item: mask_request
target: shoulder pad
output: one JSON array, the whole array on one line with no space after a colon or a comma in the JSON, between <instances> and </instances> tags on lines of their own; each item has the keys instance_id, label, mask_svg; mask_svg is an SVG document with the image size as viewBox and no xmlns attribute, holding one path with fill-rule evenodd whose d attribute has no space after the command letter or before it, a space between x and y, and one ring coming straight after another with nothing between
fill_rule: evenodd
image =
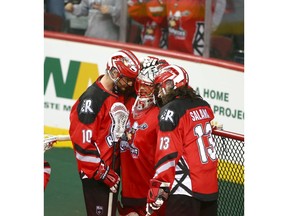
<instances>
[{"instance_id":1,"label":"shoulder pad","mask_svg":"<svg viewBox=\"0 0 288 216\"><path fill-rule=\"evenodd\" d=\"M89 124L93 122L100 111L101 108L107 97L109 97L109 94L103 91L96 85L92 86L91 86L83 93L79 99L79 103L77 109L78 115L80 122L84 123L85 124Z\"/></svg>"}]
</instances>

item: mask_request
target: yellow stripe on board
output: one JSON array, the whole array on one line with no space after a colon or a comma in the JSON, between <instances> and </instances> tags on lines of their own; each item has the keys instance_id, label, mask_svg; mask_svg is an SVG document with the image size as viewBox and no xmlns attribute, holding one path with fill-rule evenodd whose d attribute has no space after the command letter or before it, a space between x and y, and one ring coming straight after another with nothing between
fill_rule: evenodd
<instances>
[{"instance_id":1,"label":"yellow stripe on board","mask_svg":"<svg viewBox=\"0 0 288 216\"><path fill-rule=\"evenodd\" d=\"M73 99L78 99L81 95L87 88L89 86L98 78L99 74L98 69L98 65L84 62L81 62L80 68L79 69L79 73L77 78L77 82L75 88L73 96Z\"/></svg>"},{"instance_id":2,"label":"yellow stripe on board","mask_svg":"<svg viewBox=\"0 0 288 216\"><path fill-rule=\"evenodd\" d=\"M229 162L223 161L224 160L219 160L218 165L218 169L217 171L218 175L218 179L232 182L233 183L244 184L244 166L242 165L237 164Z\"/></svg>"},{"instance_id":3,"label":"yellow stripe on board","mask_svg":"<svg viewBox=\"0 0 288 216\"><path fill-rule=\"evenodd\" d=\"M69 135L69 131L66 129L57 128L53 127L44 126L44 134L59 135ZM72 148L72 144L71 141L59 141L54 145L52 146L55 147L68 147Z\"/></svg>"}]
</instances>

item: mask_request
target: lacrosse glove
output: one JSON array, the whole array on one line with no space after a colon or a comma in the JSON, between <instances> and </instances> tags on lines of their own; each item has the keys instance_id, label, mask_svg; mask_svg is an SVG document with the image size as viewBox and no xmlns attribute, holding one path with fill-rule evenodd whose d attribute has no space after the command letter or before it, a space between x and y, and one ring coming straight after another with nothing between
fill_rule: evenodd
<instances>
[{"instance_id":1,"label":"lacrosse glove","mask_svg":"<svg viewBox=\"0 0 288 216\"><path fill-rule=\"evenodd\" d=\"M147 200L146 209L147 214L150 215L154 212L152 211L158 210L163 204L166 199L167 201L170 191L169 186L170 188L170 183L166 182L162 182L155 179L151 179L150 182L150 188L148 192Z\"/></svg>"},{"instance_id":2,"label":"lacrosse glove","mask_svg":"<svg viewBox=\"0 0 288 216\"><path fill-rule=\"evenodd\" d=\"M118 185L120 181L120 177L119 176L114 170L110 169L110 167L105 165L102 161L98 169L95 174L94 177L95 180L100 180L104 182L110 189L111 192L116 193L118 188Z\"/></svg>"}]
</instances>

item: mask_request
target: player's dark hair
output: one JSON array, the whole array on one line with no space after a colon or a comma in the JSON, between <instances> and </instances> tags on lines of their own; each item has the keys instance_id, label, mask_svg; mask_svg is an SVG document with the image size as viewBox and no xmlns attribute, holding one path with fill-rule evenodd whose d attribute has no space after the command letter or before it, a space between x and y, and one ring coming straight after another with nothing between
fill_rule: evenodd
<instances>
[{"instance_id":1,"label":"player's dark hair","mask_svg":"<svg viewBox=\"0 0 288 216\"><path fill-rule=\"evenodd\" d=\"M193 100L193 99L202 98L193 88L187 85L188 86L182 86L174 90L169 91L167 94L162 97L161 107L162 106L163 106L169 102L175 99L176 98L189 98Z\"/></svg>"}]
</instances>

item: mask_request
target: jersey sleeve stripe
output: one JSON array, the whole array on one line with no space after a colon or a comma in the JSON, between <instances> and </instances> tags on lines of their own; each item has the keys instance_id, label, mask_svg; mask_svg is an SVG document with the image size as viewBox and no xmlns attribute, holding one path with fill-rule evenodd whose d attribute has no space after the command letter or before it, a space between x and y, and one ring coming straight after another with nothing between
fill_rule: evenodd
<instances>
[{"instance_id":1,"label":"jersey sleeve stripe","mask_svg":"<svg viewBox=\"0 0 288 216\"><path fill-rule=\"evenodd\" d=\"M44 173L51 174L51 168L44 168Z\"/></svg>"},{"instance_id":2,"label":"jersey sleeve stripe","mask_svg":"<svg viewBox=\"0 0 288 216\"><path fill-rule=\"evenodd\" d=\"M175 152L171 153L160 159L156 165L155 164L155 169L156 169L163 164L167 162L165 161L168 161L176 159L178 155L178 152Z\"/></svg>"},{"instance_id":3,"label":"jersey sleeve stripe","mask_svg":"<svg viewBox=\"0 0 288 216\"><path fill-rule=\"evenodd\" d=\"M162 165L157 169L156 170L155 174L153 178L157 177L159 174L167 170L172 167L175 167L175 160L171 161L169 161L166 163Z\"/></svg>"},{"instance_id":4,"label":"jersey sleeve stripe","mask_svg":"<svg viewBox=\"0 0 288 216\"><path fill-rule=\"evenodd\" d=\"M91 156L84 156L77 152L77 151L75 152L76 154L76 158L81 161L84 162L99 163L102 161L100 160L102 159Z\"/></svg>"}]
</instances>

